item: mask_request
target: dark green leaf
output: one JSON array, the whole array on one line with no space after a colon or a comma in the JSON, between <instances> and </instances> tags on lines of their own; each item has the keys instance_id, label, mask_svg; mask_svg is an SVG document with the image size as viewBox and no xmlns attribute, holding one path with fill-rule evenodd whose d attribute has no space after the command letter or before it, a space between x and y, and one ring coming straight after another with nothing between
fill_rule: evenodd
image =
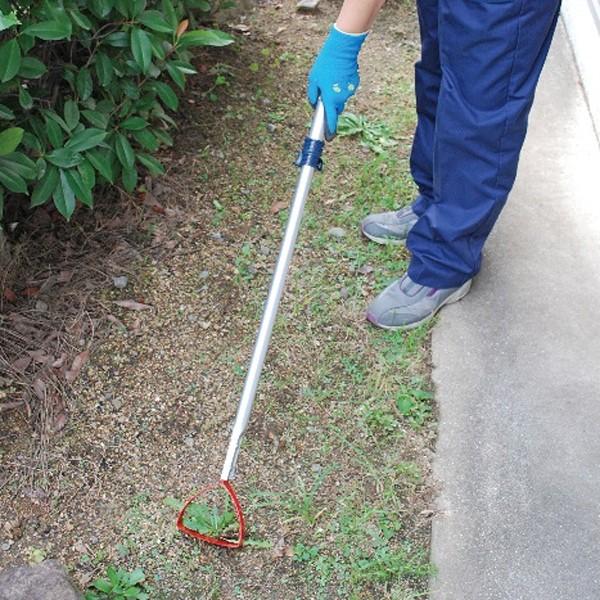
<instances>
[{"instance_id":1,"label":"dark green leaf","mask_svg":"<svg viewBox=\"0 0 600 600\"><path fill-rule=\"evenodd\" d=\"M23 30L23 33L32 36L37 37L43 40L60 40L70 38L72 30L72 25L70 20L66 17L58 20L41 21L33 24Z\"/></svg>"},{"instance_id":2,"label":"dark green leaf","mask_svg":"<svg viewBox=\"0 0 600 600\"><path fill-rule=\"evenodd\" d=\"M36 79L44 75L47 71L46 65L36 58L27 56L22 59L20 68L18 74L21 78L30 79Z\"/></svg>"},{"instance_id":3,"label":"dark green leaf","mask_svg":"<svg viewBox=\"0 0 600 600\"><path fill-rule=\"evenodd\" d=\"M62 129L65 133L70 134L70 129L61 116L54 111L50 110L43 110L42 112L46 118L54 120Z\"/></svg>"},{"instance_id":4,"label":"dark green leaf","mask_svg":"<svg viewBox=\"0 0 600 600\"><path fill-rule=\"evenodd\" d=\"M138 131L148 126L148 122L140 117L132 116L122 122L119 126L123 129L134 131Z\"/></svg>"},{"instance_id":5,"label":"dark green leaf","mask_svg":"<svg viewBox=\"0 0 600 600\"><path fill-rule=\"evenodd\" d=\"M0 189L0 223L2 222L4 215L4 203L5 205L4 191L1 187Z\"/></svg>"},{"instance_id":6,"label":"dark green leaf","mask_svg":"<svg viewBox=\"0 0 600 600\"><path fill-rule=\"evenodd\" d=\"M0 119L8 120L12 120L16 117L14 113L11 109L6 106L2 104L0 104Z\"/></svg>"},{"instance_id":7,"label":"dark green leaf","mask_svg":"<svg viewBox=\"0 0 600 600\"><path fill-rule=\"evenodd\" d=\"M139 153L136 158L147 168L151 175L156 176L164 173L165 171L163 166L158 160L151 156L147 154Z\"/></svg>"},{"instance_id":8,"label":"dark green leaf","mask_svg":"<svg viewBox=\"0 0 600 600\"><path fill-rule=\"evenodd\" d=\"M128 139L122 133L116 133L115 142L114 146L117 157L122 166L127 170L133 168L135 160L134 152Z\"/></svg>"},{"instance_id":9,"label":"dark green leaf","mask_svg":"<svg viewBox=\"0 0 600 600\"><path fill-rule=\"evenodd\" d=\"M21 50L17 40L13 38L4 43L0 47L0 82L4 83L12 79L19 71L21 64Z\"/></svg>"},{"instance_id":10,"label":"dark green leaf","mask_svg":"<svg viewBox=\"0 0 600 600\"><path fill-rule=\"evenodd\" d=\"M158 95L165 105L172 110L177 110L179 103L179 101L177 96L170 86L162 82L155 82L154 87Z\"/></svg>"},{"instance_id":11,"label":"dark green leaf","mask_svg":"<svg viewBox=\"0 0 600 600\"><path fill-rule=\"evenodd\" d=\"M64 119L68 127L72 130L76 127L80 120L80 114L79 109L77 103L72 100L65 101L64 112Z\"/></svg>"},{"instance_id":12,"label":"dark green leaf","mask_svg":"<svg viewBox=\"0 0 600 600\"><path fill-rule=\"evenodd\" d=\"M35 187L31 196L31 202L30 206L33 207L41 205L47 202L56 186L59 179L58 169L53 166L49 166L45 174L40 181Z\"/></svg>"},{"instance_id":13,"label":"dark green leaf","mask_svg":"<svg viewBox=\"0 0 600 600\"><path fill-rule=\"evenodd\" d=\"M94 151L87 151L85 155L92 165L105 179L111 183L114 183L114 174L112 168L112 160L110 151L92 150Z\"/></svg>"},{"instance_id":14,"label":"dark green leaf","mask_svg":"<svg viewBox=\"0 0 600 600\"><path fill-rule=\"evenodd\" d=\"M108 16L114 5L114 0L90 0L89 2L92 12L98 17L103 19Z\"/></svg>"},{"instance_id":15,"label":"dark green leaf","mask_svg":"<svg viewBox=\"0 0 600 600\"><path fill-rule=\"evenodd\" d=\"M122 177L123 185L125 190L130 193L134 191L137 185L138 178L138 174L137 170L134 166L133 168L127 169L124 168L122 172Z\"/></svg>"},{"instance_id":16,"label":"dark green leaf","mask_svg":"<svg viewBox=\"0 0 600 600\"><path fill-rule=\"evenodd\" d=\"M19 103L24 110L29 111L33 106L33 100L30 94L27 89L23 85L19 89Z\"/></svg>"},{"instance_id":17,"label":"dark green leaf","mask_svg":"<svg viewBox=\"0 0 600 600\"><path fill-rule=\"evenodd\" d=\"M230 35L219 30L211 29L204 29L184 33L179 40L178 45L183 48L199 46L214 46L218 47L230 45L234 42L234 38Z\"/></svg>"},{"instance_id":18,"label":"dark green leaf","mask_svg":"<svg viewBox=\"0 0 600 600\"><path fill-rule=\"evenodd\" d=\"M76 205L74 192L70 186L64 171L60 169L60 180L55 189L53 196L55 205L59 212L69 221L73 213Z\"/></svg>"},{"instance_id":19,"label":"dark green leaf","mask_svg":"<svg viewBox=\"0 0 600 600\"><path fill-rule=\"evenodd\" d=\"M87 100L91 95L93 90L93 84L91 75L88 69L82 69L77 73L76 80L76 88L80 98L83 101Z\"/></svg>"},{"instance_id":20,"label":"dark green leaf","mask_svg":"<svg viewBox=\"0 0 600 600\"><path fill-rule=\"evenodd\" d=\"M34 162L27 156L19 152L15 152L0 158L0 164L4 169L9 170L27 180L32 180L37 178L37 168Z\"/></svg>"},{"instance_id":21,"label":"dark green leaf","mask_svg":"<svg viewBox=\"0 0 600 600\"><path fill-rule=\"evenodd\" d=\"M46 119L46 128L45 132L53 148L59 149L63 147L64 137L63 133L60 127L54 120L50 119Z\"/></svg>"},{"instance_id":22,"label":"dark green leaf","mask_svg":"<svg viewBox=\"0 0 600 600\"><path fill-rule=\"evenodd\" d=\"M88 128L76 133L64 146L73 152L82 152L97 147L107 136L107 132L96 128Z\"/></svg>"},{"instance_id":23,"label":"dark green leaf","mask_svg":"<svg viewBox=\"0 0 600 600\"><path fill-rule=\"evenodd\" d=\"M74 169L70 169L63 172L71 189L73 190L75 197L88 207L92 207L93 203L92 189L87 187L78 171Z\"/></svg>"},{"instance_id":24,"label":"dark green leaf","mask_svg":"<svg viewBox=\"0 0 600 600\"><path fill-rule=\"evenodd\" d=\"M99 81L103 86L107 86L112 82L113 76L114 71L112 62L110 58L104 53L101 52L96 55L96 59L95 63L96 73Z\"/></svg>"},{"instance_id":25,"label":"dark green leaf","mask_svg":"<svg viewBox=\"0 0 600 600\"><path fill-rule=\"evenodd\" d=\"M7 171L0 168L0 184L4 185L8 190L17 193L27 193L27 186L25 180L17 174Z\"/></svg>"},{"instance_id":26,"label":"dark green leaf","mask_svg":"<svg viewBox=\"0 0 600 600\"><path fill-rule=\"evenodd\" d=\"M21 128L13 127L0 132L0 156L4 156L13 152L18 146L23 138L24 130Z\"/></svg>"},{"instance_id":27,"label":"dark green leaf","mask_svg":"<svg viewBox=\"0 0 600 600\"><path fill-rule=\"evenodd\" d=\"M136 141L145 149L151 152L155 152L159 147L159 143L157 139L151 132L146 129L142 130L136 131L132 134Z\"/></svg>"},{"instance_id":28,"label":"dark green leaf","mask_svg":"<svg viewBox=\"0 0 600 600\"><path fill-rule=\"evenodd\" d=\"M53 151L46 155L46 159L53 164L61 168L70 168L78 165L82 162L83 158L81 155L67 148L62 148Z\"/></svg>"},{"instance_id":29,"label":"dark green leaf","mask_svg":"<svg viewBox=\"0 0 600 600\"><path fill-rule=\"evenodd\" d=\"M183 91L185 87L185 76L179 68L170 61L166 63L167 70L172 79L181 90Z\"/></svg>"},{"instance_id":30,"label":"dark green leaf","mask_svg":"<svg viewBox=\"0 0 600 600\"><path fill-rule=\"evenodd\" d=\"M105 41L109 45L115 47L119 47L124 48L130 46L130 37L127 32L118 31L120 32L115 32L106 37Z\"/></svg>"},{"instance_id":31,"label":"dark green leaf","mask_svg":"<svg viewBox=\"0 0 600 600\"><path fill-rule=\"evenodd\" d=\"M136 19L151 30L163 33L173 33L176 29L171 25L170 25L160 12L156 10L146 10Z\"/></svg>"},{"instance_id":32,"label":"dark green leaf","mask_svg":"<svg viewBox=\"0 0 600 600\"><path fill-rule=\"evenodd\" d=\"M173 0L162 0L162 13L170 24L173 30L177 29L178 24L178 20Z\"/></svg>"},{"instance_id":33,"label":"dark green leaf","mask_svg":"<svg viewBox=\"0 0 600 600\"><path fill-rule=\"evenodd\" d=\"M87 16L86 16L77 9L75 8L69 10L69 13L73 22L83 29L88 31L93 28L93 24Z\"/></svg>"},{"instance_id":34,"label":"dark green leaf","mask_svg":"<svg viewBox=\"0 0 600 600\"><path fill-rule=\"evenodd\" d=\"M154 134L160 141L162 143L167 146L173 146L174 141L173 140L169 133L162 129L153 129Z\"/></svg>"},{"instance_id":35,"label":"dark green leaf","mask_svg":"<svg viewBox=\"0 0 600 600\"><path fill-rule=\"evenodd\" d=\"M97 111L89 110L83 110L82 114L86 120L90 122L94 127L101 129L106 129L108 125L109 120L107 116L103 113Z\"/></svg>"},{"instance_id":36,"label":"dark green leaf","mask_svg":"<svg viewBox=\"0 0 600 600\"><path fill-rule=\"evenodd\" d=\"M87 187L92 191L96 184L96 177L94 168L89 160L84 160L78 167L79 172L81 176L83 183Z\"/></svg>"},{"instance_id":37,"label":"dark green leaf","mask_svg":"<svg viewBox=\"0 0 600 600\"><path fill-rule=\"evenodd\" d=\"M131 51L136 62L140 67L145 74L149 69L152 57L152 48L149 37L147 32L139 28L134 27L131 32Z\"/></svg>"}]
</instances>

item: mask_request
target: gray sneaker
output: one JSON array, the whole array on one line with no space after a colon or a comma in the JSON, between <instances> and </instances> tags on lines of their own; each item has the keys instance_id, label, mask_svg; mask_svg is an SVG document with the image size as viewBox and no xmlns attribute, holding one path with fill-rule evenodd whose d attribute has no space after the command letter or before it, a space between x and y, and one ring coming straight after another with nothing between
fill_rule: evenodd
<instances>
[{"instance_id":1,"label":"gray sneaker","mask_svg":"<svg viewBox=\"0 0 600 600\"><path fill-rule=\"evenodd\" d=\"M413 211L411 207L406 207L397 211L372 214L366 217L361 224L361 231L367 238L380 244L404 244L410 230L419 218Z\"/></svg>"},{"instance_id":2,"label":"gray sneaker","mask_svg":"<svg viewBox=\"0 0 600 600\"><path fill-rule=\"evenodd\" d=\"M367 314L367 320L377 327L388 329L412 329L431 319L443 306L460 300L469 292L471 285L471 279L460 287L447 289L437 289L420 285L412 281L407 274L403 277L390 285L370 304Z\"/></svg>"}]
</instances>

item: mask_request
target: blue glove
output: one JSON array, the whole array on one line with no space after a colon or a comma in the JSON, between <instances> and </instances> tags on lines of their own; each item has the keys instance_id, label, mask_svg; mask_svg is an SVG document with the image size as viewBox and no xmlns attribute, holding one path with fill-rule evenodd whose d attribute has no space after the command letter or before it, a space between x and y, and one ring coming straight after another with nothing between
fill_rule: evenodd
<instances>
[{"instance_id":1,"label":"blue glove","mask_svg":"<svg viewBox=\"0 0 600 600\"><path fill-rule=\"evenodd\" d=\"M308 98L311 105L315 106L320 96L325 107L326 119L327 139L332 139L337 129L338 116L343 112L345 105L349 98L353 96L360 82L357 59L362 45L368 33L356 34L347 34L338 29L334 24L308 76Z\"/></svg>"}]
</instances>

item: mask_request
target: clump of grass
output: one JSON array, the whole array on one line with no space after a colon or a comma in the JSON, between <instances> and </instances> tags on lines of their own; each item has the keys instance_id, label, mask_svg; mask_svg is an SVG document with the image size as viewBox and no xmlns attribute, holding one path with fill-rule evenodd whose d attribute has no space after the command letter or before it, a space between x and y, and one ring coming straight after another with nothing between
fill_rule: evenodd
<instances>
[{"instance_id":1,"label":"clump of grass","mask_svg":"<svg viewBox=\"0 0 600 600\"><path fill-rule=\"evenodd\" d=\"M388 148L395 147L398 143L393 137L391 129L384 123L377 121L371 121L362 115L356 115L352 113L343 113L340 118L338 124L337 134L342 137L349 136L356 136L360 139L360 144L368 148L376 154L382 154L386 152Z\"/></svg>"}]
</instances>

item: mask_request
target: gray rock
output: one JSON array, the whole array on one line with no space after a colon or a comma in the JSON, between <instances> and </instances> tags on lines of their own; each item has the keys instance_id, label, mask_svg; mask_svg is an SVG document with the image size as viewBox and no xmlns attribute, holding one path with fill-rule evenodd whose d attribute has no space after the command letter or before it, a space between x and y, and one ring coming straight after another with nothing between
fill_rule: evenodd
<instances>
[{"instance_id":1,"label":"gray rock","mask_svg":"<svg viewBox=\"0 0 600 600\"><path fill-rule=\"evenodd\" d=\"M9 568L0 572L0 600L82 600L82 595L74 587L65 571L56 560L48 560L34 566L22 566Z\"/></svg>"},{"instance_id":2,"label":"gray rock","mask_svg":"<svg viewBox=\"0 0 600 600\"><path fill-rule=\"evenodd\" d=\"M266 126L267 131L272 134L273 133L276 131L276 125L272 123L268 123Z\"/></svg>"},{"instance_id":3,"label":"gray rock","mask_svg":"<svg viewBox=\"0 0 600 600\"><path fill-rule=\"evenodd\" d=\"M119 289L123 289L127 287L128 283L128 277L126 276L115 276L117 277L113 277L113 284L115 288Z\"/></svg>"},{"instance_id":4,"label":"gray rock","mask_svg":"<svg viewBox=\"0 0 600 600\"><path fill-rule=\"evenodd\" d=\"M111 396L110 401L112 405L115 410L120 410L123 405L123 401L118 397L112 397Z\"/></svg>"},{"instance_id":5,"label":"gray rock","mask_svg":"<svg viewBox=\"0 0 600 600\"><path fill-rule=\"evenodd\" d=\"M208 278L210 273L209 272L208 270L202 270L199 275L200 279L206 279Z\"/></svg>"},{"instance_id":6,"label":"gray rock","mask_svg":"<svg viewBox=\"0 0 600 600\"><path fill-rule=\"evenodd\" d=\"M346 232L343 228L337 227L333 227L328 230L328 234L332 237L336 238L337 239L341 239L345 237L346 236Z\"/></svg>"}]
</instances>

